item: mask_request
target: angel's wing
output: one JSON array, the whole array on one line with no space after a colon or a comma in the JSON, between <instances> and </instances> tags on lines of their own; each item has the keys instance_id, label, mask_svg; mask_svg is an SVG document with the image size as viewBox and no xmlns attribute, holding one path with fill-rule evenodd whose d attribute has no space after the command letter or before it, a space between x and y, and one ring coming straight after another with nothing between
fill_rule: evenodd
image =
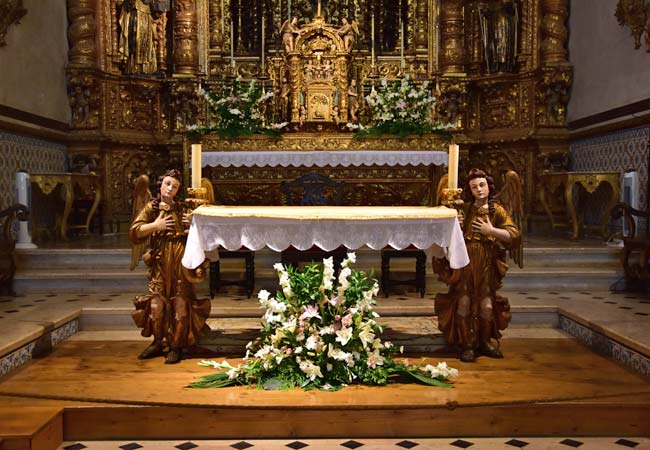
<instances>
[{"instance_id":1,"label":"angel's wing","mask_svg":"<svg viewBox=\"0 0 650 450\"><path fill-rule=\"evenodd\" d=\"M132 221L136 219L142 210L152 198L149 188L149 177L146 175L141 175L136 179L133 196ZM139 244L132 244L131 263L130 270L134 270L145 251L148 246L148 240Z\"/></svg>"},{"instance_id":2,"label":"angel's wing","mask_svg":"<svg viewBox=\"0 0 650 450\"><path fill-rule=\"evenodd\" d=\"M211 205L215 204L215 196L213 186L211 182L208 178L201 178L201 187L206 189L207 195L208 204L212 204Z\"/></svg>"},{"instance_id":3,"label":"angel's wing","mask_svg":"<svg viewBox=\"0 0 650 450\"><path fill-rule=\"evenodd\" d=\"M436 195L436 204L437 206L442 205L443 199L443 189L447 188L448 182L448 175L446 172L441 178L437 186Z\"/></svg>"},{"instance_id":4,"label":"angel's wing","mask_svg":"<svg viewBox=\"0 0 650 450\"><path fill-rule=\"evenodd\" d=\"M508 170L505 175L504 187L494 196L503 206L511 217L521 232L523 232L522 228L524 215L523 200L523 189L521 180L518 174L512 170ZM523 245L521 242L520 245L510 250L510 257L523 269Z\"/></svg>"},{"instance_id":5,"label":"angel's wing","mask_svg":"<svg viewBox=\"0 0 650 450\"><path fill-rule=\"evenodd\" d=\"M359 28L357 22L354 20L352 20L351 23L352 28L357 35L360 34Z\"/></svg>"}]
</instances>

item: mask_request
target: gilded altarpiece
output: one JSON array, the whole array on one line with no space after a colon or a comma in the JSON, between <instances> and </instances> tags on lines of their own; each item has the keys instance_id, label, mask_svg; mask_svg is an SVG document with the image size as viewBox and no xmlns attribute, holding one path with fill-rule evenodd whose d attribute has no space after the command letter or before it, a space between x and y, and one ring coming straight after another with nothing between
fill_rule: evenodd
<instances>
[{"instance_id":1,"label":"gilded altarpiece","mask_svg":"<svg viewBox=\"0 0 650 450\"><path fill-rule=\"evenodd\" d=\"M128 219L134 176L140 173L156 174L164 168L184 164L183 144L188 126L208 124L211 119L199 89L216 91L236 79L256 80L275 95L266 113L270 122L285 119L291 122L286 136L277 141L278 151L323 150L322 140L352 137L344 125L352 118L351 107L359 121L369 120L364 96L384 77L392 81L407 75L418 83L428 81L437 100L435 115L439 121L454 124L455 141L461 145L461 168L477 165L488 167L499 178L505 168L517 170L525 181L527 213L538 212L534 186L544 169L558 170L567 153L566 111L573 72L567 58L567 0L329 0L319 13L317 0L68 0L70 52L67 72L72 119L71 158L93 160L101 176L105 197L101 210L105 224ZM348 180L372 179L378 189L354 201L367 204L407 204L424 195L409 182L393 190L394 180L424 178L425 174L378 167L371 170L352 169L345 173L329 175ZM278 175L240 170L212 176L217 185L226 178L252 191ZM294 47L288 49L284 25L295 17ZM413 138L402 143L412 149L427 149L427 137ZM245 138L231 144L242 151L251 150ZM232 191L226 202L243 202L244 196ZM277 197L258 195L260 201L276 202ZM392 143L373 144L377 148L395 147ZM351 98L351 85L358 94Z\"/></svg>"}]
</instances>

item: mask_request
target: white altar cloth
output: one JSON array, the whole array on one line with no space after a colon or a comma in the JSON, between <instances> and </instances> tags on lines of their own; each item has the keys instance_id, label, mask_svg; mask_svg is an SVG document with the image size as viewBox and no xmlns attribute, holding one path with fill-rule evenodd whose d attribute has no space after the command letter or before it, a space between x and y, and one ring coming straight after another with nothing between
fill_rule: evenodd
<instances>
[{"instance_id":1,"label":"white altar cloth","mask_svg":"<svg viewBox=\"0 0 650 450\"><path fill-rule=\"evenodd\" d=\"M392 166L425 165L441 165L446 166L448 161L448 153L443 151L421 150L377 151L356 150L352 151L247 151L202 152L202 167L291 167L360 166L383 165Z\"/></svg>"},{"instance_id":2,"label":"white altar cloth","mask_svg":"<svg viewBox=\"0 0 650 450\"><path fill-rule=\"evenodd\" d=\"M452 268L461 268L468 264L469 260L462 232L454 210L444 207L420 207L296 206L208 206L204 205L194 210L182 264L188 268L196 268L204 261L206 252L221 248L238 251L242 246L255 251L266 246L275 251L281 251L291 246L303 251L316 245L328 252L342 245L353 250L365 245L376 250L389 246L400 250L412 245L420 249L429 250L437 256L447 256Z\"/></svg>"}]
</instances>

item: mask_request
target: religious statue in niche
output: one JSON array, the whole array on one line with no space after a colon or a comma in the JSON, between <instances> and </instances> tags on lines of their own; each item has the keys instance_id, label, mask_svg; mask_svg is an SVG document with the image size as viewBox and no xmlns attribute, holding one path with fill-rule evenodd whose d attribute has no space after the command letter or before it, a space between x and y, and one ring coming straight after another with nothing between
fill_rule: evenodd
<instances>
[{"instance_id":1,"label":"religious statue in niche","mask_svg":"<svg viewBox=\"0 0 650 450\"><path fill-rule=\"evenodd\" d=\"M206 322L210 312L210 299L197 299L193 284L203 280L205 275L204 264L193 270L185 269L181 264L186 242L190 209L175 198L181 187L181 172L173 169L164 173L158 180L158 194L153 200L148 189L149 178L145 176L140 176L136 182L133 206L133 219L129 235L133 246L131 267L133 271L141 256L148 268L149 292L134 299L136 309L132 314L134 321L145 337L153 336L153 342L137 356L143 360L164 355L166 364L178 363L182 357L182 352L195 345L207 327Z\"/></svg>"},{"instance_id":2,"label":"religious statue in niche","mask_svg":"<svg viewBox=\"0 0 650 450\"><path fill-rule=\"evenodd\" d=\"M154 74L159 70L157 41L161 41L157 35L160 31L157 23L160 17L168 11L170 6L170 0L117 0L119 11L119 43L118 50L124 65L124 74Z\"/></svg>"},{"instance_id":3,"label":"religious statue in niche","mask_svg":"<svg viewBox=\"0 0 650 450\"><path fill-rule=\"evenodd\" d=\"M352 123L356 123L358 120L359 100L358 96L359 96L356 79L352 79L349 86L347 94L348 94L348 107L349 111L348 118Z\"/></svg>"},{"instance_id":4,"label":"religious statue in niche","mask_svg":"<svg viewBox=\"0 0 650 450\"><path fill-rule=\"evenodd\" d=\"M470 261L463 269L451 269L447 260L433 258L434 270L449 287L449 292L437 294L435 301L435 309L439 319L439 327L448 343L461 349L460 359L465 362L473 362L478 354L495 358L504 357L499 346L500 331L508 327L511 317L508 299L497 293L508 268L506 261L506 248L511 249L511 255L521 266L521 237L519 228L505 207L496 201L495 197L499 196L510 205L520 205L521 189L518 176L505 178L513 185L506 186L497 194L493 179L481 169L471 169L463 190L462 228Z\"/></svg>"},{"instance_id":5,"label":"religious statue in niche","mask_svg":"<svg viewBox=\"0 0 650 450\"><path fill-rule=\"evenodd\" d=\"M495 4L480 2L478 6L481 38L487 73L506 72L516 72L516 67L519 36L519 9L517 0L500 0Z\"/></svg>"}]
</instances>

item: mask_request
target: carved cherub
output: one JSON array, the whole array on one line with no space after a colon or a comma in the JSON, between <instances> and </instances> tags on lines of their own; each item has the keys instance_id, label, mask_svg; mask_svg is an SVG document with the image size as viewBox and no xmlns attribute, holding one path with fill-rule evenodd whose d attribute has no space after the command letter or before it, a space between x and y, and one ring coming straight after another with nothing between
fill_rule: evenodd
<instances>
[{"instance_id":1,"label":"carved cherub","mask_svg":"<svg viewBox=\"0 0 650 450\"><path fill-rule=\"evenodd\" d=\"M350 23L347 18L343 17L342 20L342 26L338 29L338 34L341 35L344 43L345 51L351 51L354 45L355 38L359 33L359 29L357 24L353 19Z\"/></svg>"}]
</instances>

